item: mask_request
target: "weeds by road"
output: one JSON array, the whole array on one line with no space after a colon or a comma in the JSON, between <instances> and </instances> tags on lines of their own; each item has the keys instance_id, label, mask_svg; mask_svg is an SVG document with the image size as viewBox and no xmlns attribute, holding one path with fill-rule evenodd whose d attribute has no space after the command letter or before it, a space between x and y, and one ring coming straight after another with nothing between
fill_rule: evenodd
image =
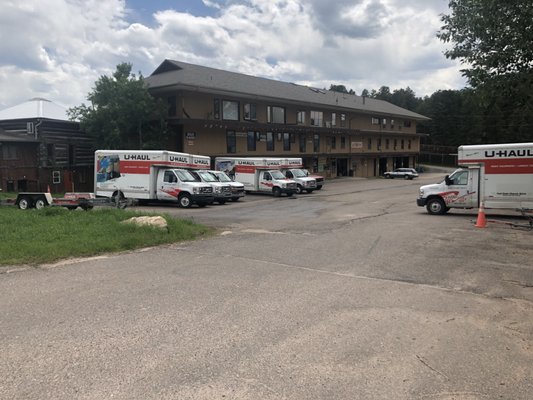
<instances>
[{"instance_id":1,"label":"weeds by road","mask_svg":"<svg viewBox=\"0 0 533 400\"><path fill-rule=\"evenodd\" d=\"M185 220L179 220L163 214L168 224L168 230L162 230L154 227L120 223L141 213L115 209L96 209L86 212L79 210L72 211L59 207L49 207L39 210L34 209L22 211L12 207L0 207L0 265L12 265L45 263L71 257L91 256L108 252L115 252L194 239L212 233L210 228Z\"/></svg>"}]
</instances>

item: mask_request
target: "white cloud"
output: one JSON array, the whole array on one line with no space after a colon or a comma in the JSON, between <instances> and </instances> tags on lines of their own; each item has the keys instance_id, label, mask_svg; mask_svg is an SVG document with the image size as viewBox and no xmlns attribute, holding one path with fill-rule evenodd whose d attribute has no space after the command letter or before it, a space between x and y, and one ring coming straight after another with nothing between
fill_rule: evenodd
<instances>
[{"instance_id":1,"label":"white cloud","mask_svg":"<svg viewBox=\"0 0 533 400\"><path fill-rule=\"evenodd\" d=\"M0 110L36 96L46 97L66 106L80 105L100 75L111 73L119 62L132 62L135 72L140 71L147 77L165 58L175 59L264 77L325 87L333 83L343 84L359 93L365 88L370 90L385 85L393 90L410 86L419 96L428 95L439 89L461 88L464 84L457 63L444 59L444 46L434 35L441 25L439 13L446 12L447 0L338 0L334 2L319 0L203 0L204 4L216 11L210 16L198 16L170 10L161 10L154 14L153 27L127 21L130 13L124 0L30 0L24 1L4 0L0 19Z\"/></svg>"}]
</instances>

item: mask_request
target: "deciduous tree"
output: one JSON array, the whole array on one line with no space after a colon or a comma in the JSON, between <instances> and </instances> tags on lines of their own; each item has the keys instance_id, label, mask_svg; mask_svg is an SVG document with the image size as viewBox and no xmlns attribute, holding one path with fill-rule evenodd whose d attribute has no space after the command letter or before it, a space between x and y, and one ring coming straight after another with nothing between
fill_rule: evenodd
<instances>
[{"instance_id":1,"label":"deciduous tree","mask_svg":"<svg viewBox=\"0 0 533 400\"><path fill-rule=\"evenodd\" d=\"M128 63L123 63L118 65L112 76L102 76L96 81L93 90L87 95L90 105L83 105L69 109L69 116L73 119L79 120L83 129L91 135L94 139L96 147L107 149L147 149L162 148L165 143L167 106L159 99L155 99L149 94L142 75L137 76L131 73L132 65Z\"/></svg>"}]
</instances>

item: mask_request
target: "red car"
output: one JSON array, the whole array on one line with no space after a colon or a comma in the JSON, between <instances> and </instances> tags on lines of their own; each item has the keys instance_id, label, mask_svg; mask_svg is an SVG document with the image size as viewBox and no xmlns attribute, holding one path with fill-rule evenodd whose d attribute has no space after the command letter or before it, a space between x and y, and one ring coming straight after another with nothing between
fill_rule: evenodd
<instances>
[{"instance_id":1,"label":"red car","mask_svg":"<svg viewBox=\"0 0 533 400\"><path fill-rule=\"evenodd\" d=\"M307 177L314 178L316 181L317 185L316 190L320 190L322 187L324 183L324 177L319 175L315 175L311 173L306 169L303 169L303 170Z\"/></svg>"}]
</instances>

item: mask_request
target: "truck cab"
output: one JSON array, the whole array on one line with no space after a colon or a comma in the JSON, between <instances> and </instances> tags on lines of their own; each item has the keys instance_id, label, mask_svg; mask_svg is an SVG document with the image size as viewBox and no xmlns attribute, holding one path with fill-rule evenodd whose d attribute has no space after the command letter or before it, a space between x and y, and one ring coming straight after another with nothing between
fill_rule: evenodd
<instances>
[{"instance_id":1,"label":"truck cab","mask_svg":"<svg viewBox=\"0 0 533 400\"><path fill-rule=\"evenodd\" d=\"M279 170L258 170L256 176L256 186L259 191L267 192L271 192L276 198L282 195L280 194L285 194L289 197L293 195L297 190L297 185L296 181L289 179Z\"/></svg>"},{"instance_id":2,"label":"truck cab","mask_svg":"<svg viewBox=\"0 0 533 400\"><path fill-rule=\"evenodd\" d=\"M173 201L177 200L180 206L184 208L188 208L193 204L203 207L208 204L212 204L214 200L213 191L211 186L203 183L199 183L193 175L189 171L182 169L159 169L157 175L157 191L154 197L158 200Z\"/></svg>"},{"instance_id":3,"label":"truck cab","mask_svg":"<svg viewBox=\"0 0 533 400\"><path fill-rule=\"evenodd\" d=\"M190 172L198 182L201 182L209 185L213 188L214 201L220 204L224 204L231 199L231 186L227 183L223 183L218 181L216 177L212 175L209 171L205 170L191 170Z\"/></svg>"},{"instance_id":4,"label":"truck cab","mask_svg":"<svg viewBox=\"0 0 533 400\"><path fill-rule=\"evenodd\" d=\"M425 206L429 214L444 214L452 208L463 208L468 209L477 207L479 204L479 191L478 187L479 181L479 167L471 167L469 168L463 168L455 170L452 174L446 175L440 183L421 186L417 203L418 206Z\"/></svg>"},{"instance_id":5,"label":"truck cab","mask_svg":"<svg viewBox=\"0 0 533 400\"><path fill-rule=\"evenodd\" d=\"M209 170L208 172L212 174L219 182L230 185L231 191L231 200L235 202L241 198L245 196L245 191L244 184L232 180L225 172L221 171Z\"/></svg>"},{"instance_id":6,"label":"truck cab","mask_svg":"<svg viewBox=\"0 0 533 400\"><path fill-rule=\"evenodd\" d=\"M291 169L287 169L281 170L287 178L292 179L297 182L297 186L296 193L300 194L304 192L311 193L317 188L317 182L315 178L309 177L302 169L296 168Z\"/></svg>"}]
</instances>

